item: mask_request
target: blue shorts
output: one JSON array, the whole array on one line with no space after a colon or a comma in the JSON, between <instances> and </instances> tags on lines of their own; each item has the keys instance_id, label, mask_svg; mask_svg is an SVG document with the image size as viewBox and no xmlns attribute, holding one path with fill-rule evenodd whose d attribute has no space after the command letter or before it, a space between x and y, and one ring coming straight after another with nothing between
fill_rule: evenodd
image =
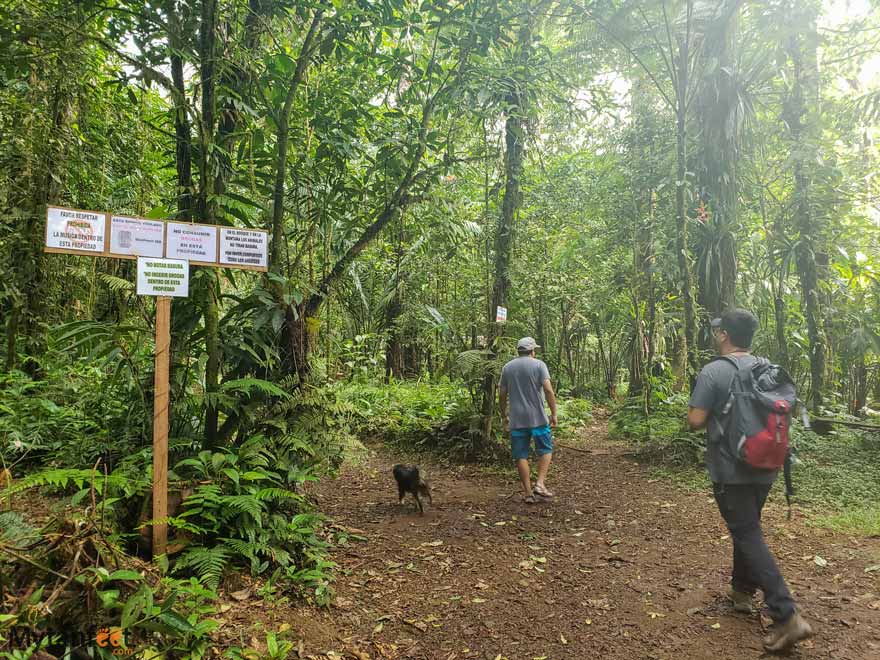
<instances>
[{"instance_id":1,"label":"blue shorts","mask_svg":"<svg viewBox=\"0 0 880 660\"><path fill-rule=\"evenodd\" d=\"M539 457L553 452L553 442L551 430L549 425L545 425L537 427L513 429L510 431L511 437L511 449L513 460L528 459L531 441L534 438L535 452Z\"/></svg>"}]
</instances>

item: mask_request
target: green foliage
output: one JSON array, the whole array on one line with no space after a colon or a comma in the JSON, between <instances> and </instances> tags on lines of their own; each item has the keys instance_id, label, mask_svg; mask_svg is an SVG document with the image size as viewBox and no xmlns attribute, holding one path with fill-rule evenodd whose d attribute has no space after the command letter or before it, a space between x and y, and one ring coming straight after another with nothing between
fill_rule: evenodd
<instances>
[{"instance_id":1,"label":"green foliage","mask_svg":"<svg viewBox=\"0 0 880 660\"><path fill-rule=\"evenodd\" d=\"M470 393L462 382L446 379L427 381L393 381L387 384L341 384L334 386L344 400L349 401L356 409L355 429L361 437L375 437L420 448L451 453L460 457L470 455L473 445L473 429L478 420L473 411Z\"/></svg>"},{"instance_id":2,"label":"green foliage","mask_svg":"<svg viewBox=\"0 0 880 660\"><path fill-rule=\"evenodd\" d=\"M705 448L704 434L689 431L686 426L687 396L683 394L676 394L657 402L649 415L644 414L644 400L626 399L611 416L609 430L611 437L628 440L636 444L645 457L663 464L684 467L702 465Z\"/></svg>"},{"instance_id":3,"label":"green foliage","mask_svg":"<svg viewBox=\"0 0 880 660\"><path fill-rule=\"evenodd\" d=\"M829 435L823 436L800 430L795 437L795 446L801 463L795 466L794 474L798 500L821 508L844 509L859 516L875 508L880 498L880 447L866 440L870 434L848 431L836 431Z\"/></svg>"},{"instance_id":4,"label":"green foliage","mask_svg":"<svg viewBox=\"0 0 880 660\"><path fill-rule=\"evenodd\" d=\"M210 588L216 588L227 570L237 563L244 563L255 576L277 571L294 586L310 589L320 603L331 598L329 569L334 565L326 557L328 544L319 537L322 516L311 512L303 496L296 492L304 482L315 479L307 470L286 463L291 447L284 439L275 443L262 436L255 436L236 449L217 452L202 451L197 456L179 461L174 472L198 482L193 491L184 501L180 518L191 542L175 563L175 572L192 572Z\"/></svg>"},{"instance_id":5,"label":"green foliage","mask_svg":"<svg viewBox=\"0 0 880 660\"><path fill-rule=\"evenodd\" d=\"M195 579L185 581L164 577L119 554L96 527L94 518L54 519L39 531L22 524L15 513L0 513L0 566L0 586L5 594L4 612L0 617L0 641L24 630L46 632L41 647L58 656L64 651L64 643L79 634L87 638L101 627L122 627L128 646L137 647L149 643L186 657L202 658L208 650L209 635L218 625L209 616L215 613L212 603L218 597ZM5 654L6 658L28 657L31 650L22 650L23 655ZM95 557L82 562L85 552L94 553ZM2 551L15 547L15 556ZM20 556L29 559L15 566Z\"/></svg>"},{"instance_id":6,"label":"green foliage","mask_svg":"<svg viewBox=\"0 0 880 660\"><path fill-rule=\"evenodd\" d=\"M124 393L114 389L107 374L99 369L87 368L60 368L42 380L34 380L18 370L0 375L0 459L8 465L59 464L72 467L91 467L99 456L106 452L125 455L135 447L144 421L143 408L129 406Z\"/></svg>"},{"instance_id":7,"label":"green foliage","mask_svg":"<svg viewBox=\"0 0 880 660\"><path fill-rule=\"evenodd\" d=\"M239 647L230 647L223 656L234 660L286 660L290 655L294 647L294 643L284 640L279 640L275 633L271 632L266 634L266 646L265 650L261 649L249 648L243 649Z\"/></svg>"},{"instance_id":8,"label":"green foliage","mask_svg":"<svg viewBox=\"0 0 880 660\"><path fill-rule=\"evenodd\" d=\"M14 548L23 548L39 538L39 532L22 518L20 514L14 511L2 511L0 514L0 543L7 545Z\"/></svg>"}]
</instances>

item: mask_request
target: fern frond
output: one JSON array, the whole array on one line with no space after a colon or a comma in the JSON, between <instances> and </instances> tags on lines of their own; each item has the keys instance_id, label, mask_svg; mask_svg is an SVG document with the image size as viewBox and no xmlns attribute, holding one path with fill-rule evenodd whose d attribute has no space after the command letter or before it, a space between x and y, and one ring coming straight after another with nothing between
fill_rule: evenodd
<instances>
[{"instance_id":1,"label":"fern frond","mask_svg":"<svg viewBox=\"0 0 880 660\"><path fill-rule=\"evenodd\" d=\"M176 571L191 569L199 579L212 589L216 589L229 562L230 549L223 545L218 545L210 548L201 546L187 549L178 559L175 567Z\"/></svg>"},{"instance_id":2,"label":"fern frond","mask_svg":"<svg viewBox=\"0 0 880 660\"><path fill-rule=\"evenodd\" d=\"M294 492L281 488L270 487L255 492L252 496L257 500L263 502L295 501L298 502L303 502L303 497Z\"/></svg>"},{"instance_id":3,"label":"fern frond","mask_svg":"<svg viewBox=\"0 0 880 660\"><path fill-rule=\"evenodd\" d=\"M123 291L133 291L135 288L135 284L128 280L105 273L100 275L100 279L107 285L110 290L115 293Z\"/></svg>"},{"instance_id":4,"label":"fern frond","mask_svg":"<svg viewBox=\"0 0 880 660\"><path fill-rule=\"evenodd\" d=\"M250 515L258 525L261 520L262 506L260 500L252 495L230 495L222 497L222 504L231 510L240 513L246 513Z\"/></svg>"},{"instance_id":5,"label":"fern frond","mask_svg":"<svg viewBox=\"0 0 880 660\"><path fill-rule=\"evenodd\" d=\"M462 352L457 355L455 359L455 367L464 377L471 377L484 376L493 372L497 368L495 360L492 352L486 349L475 349Z\"/></svg>"},{"instance_id":6,"label":"fern frond","mask_svg":"<svg viewBox=\"0 0 880 660\"><path fill-rule=\"evenodd\" d=\"M12 547L23 548L32 543L40 538L39 532L25 521L17 512L11 511L0 512L0 541Z\"/></svg>"},{"instance_id":7,"label":"fern frond","mask_svg":"<svg viewBox=\"0 0 880 660\"><path fill-rule=\"evenodd\" d=\"M252 390L256 389L266 394L283 398L289 398L290 394L286 392L270 381L254 378L244 378L225 382L221 386L221 391L225 392L238 391L250 394Z\"/></svg>"},{"instance_id":8,"label":"fern frond","mask_svg":"<svg viewBox=\"0 0 880 660\"><path fill-rule=\"evenodd\" d=\"M3 496L10 496L33 488L44 487L66 488L71 485L75 485L79 490L94 479L95 489L99 491L104 491L105 475L89 470L60 468L34 473L26 476L15 482L0 493ZM131 477L113 473L106 476L106 483L109 488L123 490L139 483L132 484Z\"/></svg>"}]
</instances>

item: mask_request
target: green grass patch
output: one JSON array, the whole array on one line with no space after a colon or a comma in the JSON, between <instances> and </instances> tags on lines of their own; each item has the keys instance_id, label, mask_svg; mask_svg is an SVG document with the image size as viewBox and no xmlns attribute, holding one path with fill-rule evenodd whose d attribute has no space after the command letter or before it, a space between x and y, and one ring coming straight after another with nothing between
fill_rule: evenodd
<instances>
[{"instance_id":1,"label":"green grass patch","mask_svg":"<svg viewBox=\"0 0 880 660\"><path fill-rule=\"evenodd\" d=\"M818 515L811 518L810 524L842 533L870 537L880 537L880 507L874 507L827 515Z\"/></svg>"}]
</instances>

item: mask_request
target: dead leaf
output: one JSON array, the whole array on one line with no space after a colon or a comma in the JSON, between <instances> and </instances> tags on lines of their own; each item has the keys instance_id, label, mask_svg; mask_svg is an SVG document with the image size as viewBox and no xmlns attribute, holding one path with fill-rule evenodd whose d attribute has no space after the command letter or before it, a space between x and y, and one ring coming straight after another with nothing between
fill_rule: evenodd
<instances>
[{"instance_id":1,"label":"dead leaf","mask_svg":"<svg viewBox=\"0 0 880 660\"><path fill-rule=\"evenodd\" d=\"M868 573L873 572L880 571L880 564L878 564L867 567L864 572Z\"/></svg>"},{"instance_id":2,"label":"dead leaf","mask_svg":"<svg viewBox=\"0 0 880 660\"><path fill-rule=\"evenodd\" d=\"M373 634L379 634L384 628L384 623L380 622L375 626L373 630Z\"/></svg>"},{"instance_id":3,"label":"dead leaf","mask_svg":"<svg viewBox=\"0 0 880 660\"><path fill-rule=\"evenodd\" d=\"M444 545L442 540L435 540L435 541L423 543L422 546L437 547Z\"/></svg>"},{"instance_id":4,"label":"dead leaf","mask_svg":"<svg viewBox=\"0 0 880 660\"><path fill-rule=\"evenodd\" d=\"M828 561L822 557L818 555L814 555L813 561L817 566L822 567L827 567L828 563Z\"/></svg>"},{"instance_id":5,"label":"dead leaf","mask_svg":"<svg viewBox=\"0 0 880 660\"><path fill-rule=\"evenodd\" d=\"M428 629L428 625L422 621L412 620L403 620L408 624L414 627L422 632L426 632Z\"/></svg>"},{"instance_id":6,"label":"dead leaf","mask_svg":"<svg viewBox=\"0 0 880 660\"><path fill-rule=\"evenodd\" d=\"M245 588L238 591L232 592L229 595L237 601L244 601L248 599L251 595L251 591L249 588Z\"/></svg>"},{"instance_id":7,"label":"dead leaf","mask_svg":"<svg viewBox=\"0 0 880 660\"><path fill-rule=\"evenodd\" d=\"M610 603L607 598L601 598L597 599L588 599L586 602L587 606L595 609L606 610L606 611L611 609Z\"/></svg>"},{"instance_id":8,"label":"dead leaf","mask_svg":"<svg viewBox=\"0 0 880 660\"><path fill-rule=\"evenodd\" d=\"M562 633L560 633L560 641L563 645L567 645L568 643L567 639L566 639Z\"/></svg>"},{"instance_id":9,"label":"dead leaf","mask_svg":"<svg viewBox=\"0 0 880 660\"><path fill-rule=\"evenodd\" d=\"M721 628L721 624L716 622L710 626L712 629L716 629L716 630Z\"/></svg>"}]
</instances>

